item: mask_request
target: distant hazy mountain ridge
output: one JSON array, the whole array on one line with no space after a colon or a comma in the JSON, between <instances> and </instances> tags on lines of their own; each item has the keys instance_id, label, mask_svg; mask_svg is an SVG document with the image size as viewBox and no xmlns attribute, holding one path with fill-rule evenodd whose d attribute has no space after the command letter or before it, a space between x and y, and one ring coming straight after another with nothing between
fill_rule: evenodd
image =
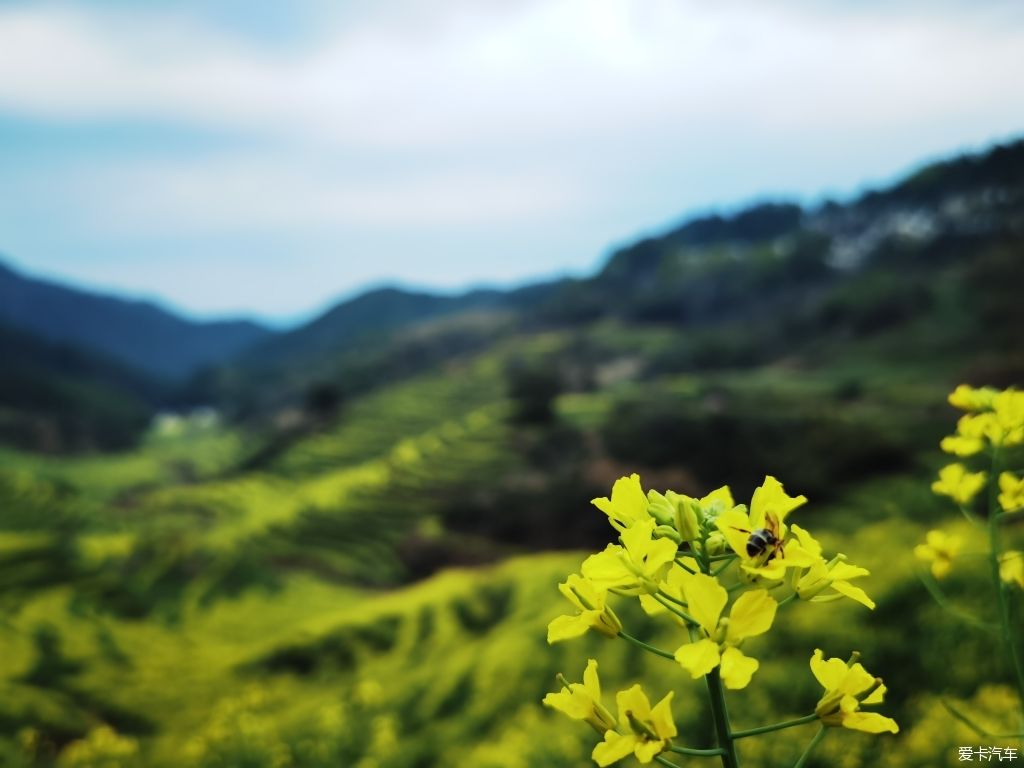
<instances>
[{"instance_id":1,"label":"distant hazy mountain ridge","mask_svg":"<svg viewBox=\"0 0 1024 768\"><path fill-rule=\"evenodd\" d=\"M96 294L23 275L0 264L0 333L6 366L0 373L0 410L49 414L47 423L63 423L61 413L72 402L91 402L98 426L120 395L128 411L117 414L118 435L148 406L216 404L232 416L263 420L282 409L313 402L338 402L530 333L552 329L584 332L600 323L670 331L672 342L643 362L649 371L685 371L748 365L788 353L794 343L827 345L879 332L916 333L906 325L918 320L940 335L945 317L974 313L972 323L952 323L950 330L967 329L964 344L983 338L1008 350L999 376L1010 376L1018 358L1011 349L1024 323L1019 279L1024 269L1024 139L977 154L928 165L897 184L846 203L827 203L810 210L788 202L766 202L731 214L694 217L663 233L616 249L594 276L531 284L512 290L475 290L452 296L390 287L375 289L341 302L307 323L280 334L249 321L196 322L151 304ZM599 353L580 347L581 360ZM86 437L69 443L103 445Z\"/></svg>"},{"instance_id":2,"label":"distant hazy mountain ridge","mask_svg":"<svg viewBox=\"0 0 1024 768\"><path fill-rule=\"evenodd\" d=\"M72 344L97 351L108 357L152 375L181 380L206 365L224 362L271 334L267 328L250 321L224 321L202 322L185 319L152 303L99 294L24 275L0 263L0 324L17 328L47 340Z\"/></svg>"}]
</instances>

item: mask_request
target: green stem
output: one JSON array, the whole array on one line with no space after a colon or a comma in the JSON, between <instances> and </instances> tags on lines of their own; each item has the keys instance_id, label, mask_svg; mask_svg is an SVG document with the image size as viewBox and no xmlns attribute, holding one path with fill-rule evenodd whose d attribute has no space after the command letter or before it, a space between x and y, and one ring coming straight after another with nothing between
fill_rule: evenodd
<instances>
[{"instance_id":1,"label":"green stem","mask_svg":"<svg viewBox=\"0 0 1024 768\"><path fill-rule=\"evenodd\" d=\"M658 763L667 767L668 768L682 768L675 763L674 763L658 755L653 759Z\"/></svg>"},{"instance_id":2,"label":"green stem","mask_svg":"<svg viewBox=\"0 0 1024 768\"><path fill-rule=\"evenodd\" d=\"M998 478L1000 470L1000 459L999 446L993 448L991 471L988 486L988 496L989 518L988 522L990 551L989 556L993 581L997 594L1002 635L1005 647L1010 656L1015 674L1021 708L1021 722L1024 723L1024 667L1015 642L1011 625L1010 610L1007 594L1000 575L999 557L1001 548L1000 537L1000 506L998 500Z\"/></svg>"},{"instance_id":3,"label":"green stem","mask_svg":"<svg viewBox=\"0 0 1024 768\"><path fill-rule=\"evenodd\" d=\"M676 660L673 654L650 645L620 630L618 636L637 646L649 652L667 659Z\"/></svg>"},{"instance_id":4,"label":"green stem","mask_svg":"<svg viewBox=\"0 0 1024 768\"><path fill-rule=\"evenodd\" d=\"M720 575L731 566L736 559L737 558L733 557L725 561L715 569L712 571L711 575L715 577Z\"/></svg>"},{"instance_id":5,"label":"green stem","mask_svg":"<svg viewBox=\"0 0 1024 768\"><path fill-rule=\"evenodd\" d=\"M737 558L736 554L732 552L726 553L717 555L713 555L708 558L708 562L718 562L724 560L731 560Z\"/></svg>"},{"instance_id":6,"label":"green stem","mask_svg":"<svg viewBox=\"0 0 1024 768\"><path fill-rule=\"evenodd\" d=\"M920 581L938 605L959 620L976 628L991 633L995 633L995 627L953 604L930 575L918 571L917 575Z\"/></svg>"},{"instance_id":7,"label":"green stem","mask_svg":"<svg viewBox=\"0 0 1024 768\"><path fill-rule=\"evenodd\" d=\"M805 765L811 754L824 737L826 733L826 727L823 725L816 734L806 748L803 753L794 765L793 768L804 768Z\"/></svg>"},{"instance_id":8,"label":"green stem","mask_svg":"<svg viewBox=\"0 0 1024 768\"><path fill-rule=\"evenodd\" d=\"M675 562L678 565L684 570L691 574L695 574L696 572L688 566L682 563L680 559L676 559Z\"/></svg>"},{"instance_id":9,"label":"green stem","mask_svg":"<svg viewBox=\"0 0 1024 768\"><path fill-rule=\"evenodd\" d=\"M724 690L720 675L720 669L717 667L705 676L709 695L713 719L717 734L719 747L723 750L722 759L723 768L739 768L739 760L734 741L730 728Z\"/></svg>"},{"instance_id":10,"label":"green stem","mask_svg":"<svg viewBox=\"0 0 1024 768\"><path fill-rule=\"evenodd\" d=\"M963 504L957 504L958 507L965 519L973 525L981 528L982 523L977 516L973 513Z\"/></svg>"},{"instance_id":11,"label":"green stem","mask_svg":"<svg viewBox=\"0 0 1024 768\"><path fill-rule=\"evenodd\" d=\"M732 734L733 739L740 739L761 734L793 727L813 722L819 719L816 714L811 714L806 716L770 725L763 726L746 730L734 731Z\"/></svg>"},{"instance_id":12,"label":"green stem","mask_svg":"<svg viewBox=\"0 0 1024 768\"><path fill-rule=\"evenodd\" d=\"M669 602L662 598L660 594L656 594L652 597L667 609L681 618L685 621L695 626L699 626L697 620L687 613L675 607Z\"/></svg>"},{"instance_id":13,"label":"green stem","mask_svg":"<svg viewBox=\"0 0 1024 768\"><path fill-rule=\"evenodd\" d=\"M781 607L799 598L798 592L794 592L785 598L778 602L778 606L776 607Z\"/></svg>"},{"instance_id":14,"label":"green stem","mask_svg":"<svg viewBox=\"0 0 1024 768\"><path fill-rule=\"evenodd\" d=\"M699 749L673 746L669 748L673 752L680 754L699 757L710 757L722 755L725 753L721 748L707 749Z\"/></svg>"},{"instance_id":15,"label":"green stem","mask_svg":"<svg viewBox=\"0 0 1024 768\"><path fill-rule=\"evenodd\" d=\"M688 603L678 599L667 593L662 590L659 590L658 594L676 604L684 608L688 608Z\"/></svg>"},{"instance_id":16,"label":"green stem","mask_svg":"<svg viewBox=\"0 0 1024 768\"><path fill-rule=\"evenodd\" d=\"M991 732L975 723L966 715L947 701L943 699L942 704L950 714L980 736L984 738L1020 738L1024 737L1024 732L1019 733L1007 732L997 733Z\"/></svg>"}]
</instances>

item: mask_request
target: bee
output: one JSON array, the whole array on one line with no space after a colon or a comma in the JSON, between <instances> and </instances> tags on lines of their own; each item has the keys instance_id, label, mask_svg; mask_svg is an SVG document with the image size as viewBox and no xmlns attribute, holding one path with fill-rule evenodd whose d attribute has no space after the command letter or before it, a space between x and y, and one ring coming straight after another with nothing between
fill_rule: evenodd
<instances>
[{"instance_id":1,"label":"bee","mask_svg":"<svg viewBox=\"0 0 1024 768\"><path fill-rule=\"evenodd\" d=\"M735 529L750 535L746 543L746 553L752 560L769 553L766 561L774 558L782 548L782 544L773 530L766 528L759 528L752 531L740 528Z\"/></svg>"},{"instance_id":2,"label":"bee","mask_svg":"<svg viewBox=\"0 0 1024 768\"><path fill-rule=\"evenodd\" d=\"M771 530L764 528L760 528L749 532L749 537L746 544L746 551L749 557L756 558L761 556L768 552L769 548L777 547L778 541L775 535ZM775 554L773 552L769 559Z\"/></svg>"}]
</instances>

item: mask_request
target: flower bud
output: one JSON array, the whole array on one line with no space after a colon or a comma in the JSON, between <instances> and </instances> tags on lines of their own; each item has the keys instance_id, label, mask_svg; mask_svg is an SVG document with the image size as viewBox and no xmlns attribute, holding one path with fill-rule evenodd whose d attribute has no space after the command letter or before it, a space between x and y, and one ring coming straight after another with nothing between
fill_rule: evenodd
<instances>
[{"instance_id":1,"label":"flower bud","mask_svg":"<svg viewBox=\"0 0 1024 768\"><path fill-rule=\"evenodd\" d=\"M647 495L649 503L647 510L648 514L657 521L658 525L672 525L674 518L674 505L666 496L654 490L650 490Z\"/></svg>"},{"instance_id":2,"label":"flower bud","mask_svg":"<svg viewBox=\"0 0 1024 768\"><path fill-rule=\"evenodd\" d=\"M719 531L713 531L708 536L706 540L706 553L711 556L725 553L728 549L727 542L723 534Z\"/></svg>"},{"instance_id":3,"label":"flower bud","mask_svg":"<svg viewBox=\"0 0 1024 768\"><path fill-rule=\"evenodd\" d=\"M658 525L654 530L654 538L669 538L679 545L683 540L680 535L674 527L670 525Z\"/></svg>"},{"instance_id":4,"label":"flower bud","mask_svg":"<svg viewBox=\"0 0 1024 768\"><path fill-rule=\"evenodd\" d=\"M698 509L696 504L693 500L683 496L672 494L675 498L675 513L674 518L676 527L684 541L693 541L699 538L700 530L700 520L697 513Z\"/></svg>"}]
</instances>

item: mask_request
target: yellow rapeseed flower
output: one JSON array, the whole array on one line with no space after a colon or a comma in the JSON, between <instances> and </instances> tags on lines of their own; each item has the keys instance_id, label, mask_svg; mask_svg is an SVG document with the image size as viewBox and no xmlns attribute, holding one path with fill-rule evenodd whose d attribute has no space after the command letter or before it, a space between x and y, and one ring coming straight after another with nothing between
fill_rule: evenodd
<instances>
[{"instance_id":1,"label":"yellow rapeseed flower","mask_svg":"<svg viewBox=\"0 0 1024 768\"><path fill-rule=\"evenodd\" d=\"M628 594L656 593L660 582L664 577L677 552L677 545L672 540L665 538L652 539L657 522L650 517L634 523L620 534L622 545L610 544L601 552L587 557L582 566L583 575L601 589L617 589Z\"/></svg>"},{"instance_id":2,"label":"yellow rapeseed flower","mask_svg":"<svg viewBox=\"0 0 1024 768\"><path fill-rule=\"evenodd\" d=\"M817 558L807 551L797 542L785 542L787 533L786 518L792 511L806 503L806 496L790 497L776 478L767 475L762 485L754 490L749 511L742 505L725 510L716 518L716 525L734 552L740 557L743 570L748 574L778 581L783 578L787 567L811 567ZM768 545L762 548L751 546L755 534L763 541L769 541Z\"/></svg>"},{"instance_id":3,"label":"yellow rapeseed flower","mask_svg":"<svg viewBox=\"0 0 1024 768\"><path fill-rule=\"evenodd\" d=\"M639 475L635 473L627 477L622 477L614 482L610 499L606 497L592 499L591 503L607 515L612 526L620 531L624 531L636 522L648 518L648 499L641 486Z\"/></svg>"},{"instance_id":4,"label":"yellow rapeseed flower","mask_svg":"<svg viewBox=\"0 0 1024 768\"><path fill-rule=\"evenodd\" d=\"M845 596L871 609L875 609L875 604L863 589L849 583L851 581L871 574L867 569L850 564L845 561L845 555L840 554L828 562L821 557L822 547L806 530L795 524L790 527L802 547L817 559L797 580L795 589L800 599L815 602L828 602L840 599Z\"/></svg>"},{"instance_id":5,"label":"yellow rapeseed flower","mask_svg":"<svg viewBox=\"0 0 1024 768\"><path fill-rule=\"evenodd\" d=\"M556 693L548 693L543 700L543 704L565 714L572 719L587 722L601 735L617 726L614 716L602 705L600 681L598 675L598 665L596 660L590 658L583 674L583 683L569 683L562 678L563 689Z\"/></svg>"},{"instance_id":6,"label":"yellow rapeseed flower","mask_svg":"<svg viewBox=\"0 0 1024 768\"><path fill-rule=\"evenodd\" d=\"M974 388L961 383L948 398L949 403L955 407L965 411L979 411L991 409L998 390L990 387Z\"/></svg>"},{"instance_id":7,"label":"yellow rapeseed flower","mask_svg":"<svg viewBox=\"0 0 1024 768\"><path fill-rule=\"evenodd\" d=\"M969 504L986 483L986 472L968 472L963 464L955 463L942 468L939 473L939 479L932 483L931 489L934 493L950 497L957 503L963 506Z\"/></svg>"},{"instance_id":8,"label":"yellow rapeseed flower","mask_svg":"<svg viewBox=\"0 0 1024 768\"><path fill-rule=\"evenodd\" d=\"M563 615L553 620L548 627L547 640L549 644L577 637L592 629L610 637L616 637L623 626L614 612L607 604L607 590L594 585L591 581L576 574L571 574L565 583L559 583L559 590L576 608L578 612L573 615Z\"/></svg>"},{"instance_id":9,"label":"yellow rapeseed flower","mask_svg":"<svg viewBox=\"0 0 1024 768\"><path fill-rule=\"evenodd\" d=\"M1014 446L1024 444L1024 392L1010 389L999 393L993 398L993 409L1000 432L1001 444L1007 446Z\"/></svg>"},{"instance_id":10,"label":"yellow rapeseed flower","mask_svg":"<svg viewBox=\"0 0 1024 768\"><path fill-rule=\"evenodd\" d=\"M1013 550L1009 550L999 555L999 566L1000 578L1005 582L1009 584L1014 584L1024 590L1024 552Z\"/></svg>"},{"instance_id":11,"label":"yellow rapeseed flower","mask_svg":"<svg viewBox=\"0 0 1024 768\"><path fill-rule=\"evenodd\" d=\"M624 734L614 730L606 731L604 741L593 748L592 759L603 768L632 754L640 763L647 764L671 746L671 739L678 734L671 712L671 703L674 693L670 692L652 709L648 698L639 685L634 686L617 694L619 721L622 725L628 724L630 731Z\"/></svg>"},{"instance_id":12,"label":"yellow rapeseed flower","mask_svg":"<svg viewBox=\"0 0 1024 768\"><path fill-rule=\"evenodd\" d=\"M932 530L927 533L925 543L916 545L914 553L918 559L930 564L931 573L937 579L942 579L952 570L952 564L962 549L962 541L959 536L948 534L940 530Z\"/></svg>"},{"instance_id":13,"label":"yellow rapeseed flower","mask_svg":"<svg viewBox=\"0 0 1024 768\"><path fill-rule=\"evenodd\" d=\"M962 456L969 456L979 452L988 444L995 446L1014 446L1024 443L1024 393L1012 389L999 392L992 390L982 398L975 400L968 413L958 419L956 436L945 438L941 444L942 450Z\"/></svg>"},{"instance_id":14,"label":"yellow rapeseed flower","mask_svg":"<svg viewBox=\"0 0 1024 768\"><path fill-rule=\"evenodd\" d=\"M752 590L741 595L733 605L727 618L722 616L728 600L728 592L711 576L700 573L685 575L684 588L689 613L699 623L702 636L699 640L681 646L674 654L676 661L689 672L694 679L707 674L716 667L720 667L722 680L731 689L745 688L759 665L758 661L743 654L739 647L745 639L762 634L772 626L778 603L763 589Z\"/></svg>"},{"instance_id":15,"label":"yellow rapeseed flower","mask_svg":"<svg viewBox=\"0 0 1024 768\"><path fill-rule=\"evenodd\" d=\"M999 475L998 483L1000 492L998 500L1004 512L1009 513L1024 509L1024 477L1018 478L1011 472L1004 472Z\"/></svg>"},{"instance_id":16,"label":"yellow rapeseed flower","mask_svg":"<svg viewBox=\"0 0 1024 768\"><path fill-rule=\"evenodd\" d=\"M664 580L659 583L659 591L677 602L685 605L684 588L684 580L689 574L684 568L677 564L672 564ZM638 599L644 611L651 616L657 616L668 612L668 608L649 594L641 594ZM681 562L685 564L692 571L696 571L698 567L697 562L692 558L682 558ZM671 614L675 618L679 618L675 614Z\"/></svg>"},{"instance_id":17,"label":"yellow rapeseed flower","mask_svg":"<svg viewBox=\"0 0 1024 768\"><path fill-rule=\"evenodd\" d=\"M873 677L860 663L847 664L838 658L824 659L821 649L815 651L810 661L812 673L825 690L814 711L825 726L842 727L869 733L898 732L900 727L894 720L877 713L860 711L860 706L882 703L886 689L880 678Z\"/></svg>"},{"instance_id":18,"label":"yellow rapeseed flower","mask_svg":"<svg viewBox=\"0 0 1024 768\"><path fill-rule=\"evenodd\" d=\"M979 437L969 437L961 435L955 435L943 438L940 443L940 447L944 452L952 454L962 458L969 457L982 451L985 446L984 440Z\"/></svg>"}]
</instances>

